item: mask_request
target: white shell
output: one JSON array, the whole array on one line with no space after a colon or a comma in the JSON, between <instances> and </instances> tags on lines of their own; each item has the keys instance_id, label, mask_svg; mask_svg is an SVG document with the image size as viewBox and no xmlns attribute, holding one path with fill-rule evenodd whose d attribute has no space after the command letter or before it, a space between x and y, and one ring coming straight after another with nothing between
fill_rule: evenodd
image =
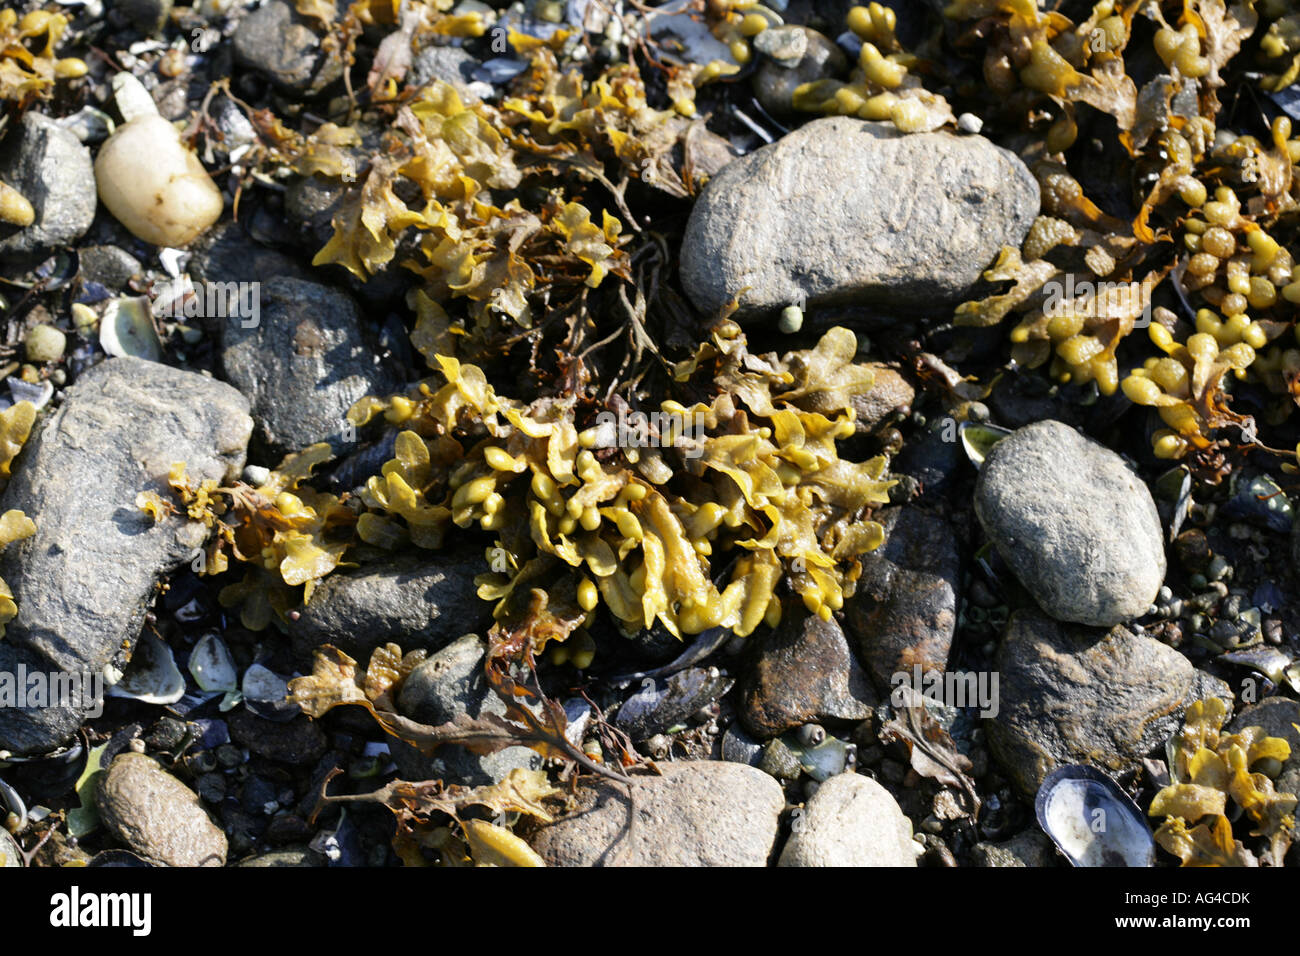
<instances>
[{"instance_id":1,"label":"white shell","mask_svg":"<svg viewBox=\"0 0 1300 956\"><path fill-rule=\"evenodd\" d=\"M237 690L239 683L237 672L228 648L219 636L214 633L206 635L199 640L191 654L189 670L198 686L205 692L228 692Z\"/></svg>"},{"instance_id":2,"label":"white shell","mask_svg":"<svg viewBox=\"0 0 1300 956\"><path fill-rule=\"evenodd\" d=\"M123 674L107 691L109 696L139 700L144 703L164 705L174 703L185 694L185 681L176 663L171 649L157 637L145 631L138 641L131 660Z\"/></svg>"},{"instance_id":3,"label":"white shell","mask_svg":"<svg viewBox=\"0 0 1300 956\"><path fill-rule=\"evenodd\" d=\"M1058 768L1046 777L1036 797L1036 814L1040 826L1075 867L1151 867L1155 861L1155 845L1150 831L1140 811L1110 777L1092 767L1072 765Z\"/></svg>"},{"instance_id":4,"label":"white shell","mask_svg":"<svg viewBox=\"0 0 1300 956\"><path fill-rule=\"evenodd\" d=\"M99 337L101 346L108 355L116 357L128 356L160 361L162 357L162 347L152 320L151 309L148 300L142 297L124 297L113 301L107 308L101 320Z\"/></svg>"}]
</instances>

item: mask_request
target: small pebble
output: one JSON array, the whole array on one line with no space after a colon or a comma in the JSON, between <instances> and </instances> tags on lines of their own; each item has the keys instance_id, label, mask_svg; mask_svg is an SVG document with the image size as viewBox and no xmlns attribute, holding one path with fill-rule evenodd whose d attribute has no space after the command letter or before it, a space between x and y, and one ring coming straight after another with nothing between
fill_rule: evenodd
<instances>
[{"instance_id":1,"label":"small pebble","mask_svg":"<svg viewBox=\"0 0 1300 956\"><path fill-rule=\"evenodd\" d=\"M66 347L66 335L58 329L48 324L40 324L28 331L25 340L25 354L29 361L43 363L57 361L63 354Z\"/></svg>"}]
</instances>

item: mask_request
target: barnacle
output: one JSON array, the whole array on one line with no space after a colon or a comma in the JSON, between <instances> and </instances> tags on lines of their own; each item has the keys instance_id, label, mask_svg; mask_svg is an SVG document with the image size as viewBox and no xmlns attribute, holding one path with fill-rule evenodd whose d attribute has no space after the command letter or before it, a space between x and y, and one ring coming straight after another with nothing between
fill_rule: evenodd
<instances>
[{"instance_id":1,"label":"barnacle","mask_svg":"<svg viewBox=\"0 0 1300 956\"><path fill-rule=\"evenodd\" d=\"M1275 790L1273 780L1291 751L1286 739L1266 736L1261 727L1249 727L1231 736L1221 731L1228 712L1223 699L1212 698L1194 703L1186 711L1183 729L1171 740L1170 783L1155 795L1147 812L1154 817L1166 817L1154 836L1163 847L1181 858L1183 866L1247 865L1243 844L1233 839L1227 812L1229 798L1257 825L1250 835L1268 838L1270 856L1277 865L1291 842L1297 796Z\"/></svg>"},{"instance_id":2,"label":"barnacle","mask_svg":"<svg viewBox=\"0 0 1300 956\"><path fill-rule=\"evenodd\" d=\"M599 599L629 632L659 623L676 636L722 625L743 636L781 616L777 586L784 575L808 609L827 618L851 593L859 556L883 541L881 526L863 518L872 506L887 501L884 458L858 464L839 460L834 443L854 433L851 397L872 385L870 370L851 364L857 348L853 334L839 327L828 332L814 349L766 360L748 354L739 328L727 320L674 374L681 383L711 375L722 389L711 402L688 406L666 399L652 415L620 418L606 411L580 429L574 401L544 398L525 405L497 394L478 367L435 355L444 384L436 388L425 382L414 395L362 400L349 414L360 427L382 414L401 426L395 456L367 486L357 532L368 543L391 547L403 542L437 548L452 525L497 532L496 552L510 558L479 578L480 596L496 602L498 619L517 612L520 601L544 587L553 605L574 608L578 620L593 612ZM728 581L714 582L713 563L734 557Z\"/></svg>"}]
</instances>

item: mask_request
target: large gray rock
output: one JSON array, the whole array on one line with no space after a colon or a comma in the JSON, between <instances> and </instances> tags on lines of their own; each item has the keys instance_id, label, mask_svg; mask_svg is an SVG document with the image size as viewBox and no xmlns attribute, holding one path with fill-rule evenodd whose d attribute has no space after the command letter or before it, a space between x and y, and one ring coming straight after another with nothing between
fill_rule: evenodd
<instances>
[{"instance_id":1,"label":"large gray rock","mask_svg":"<svg viewBox=\"0 0 1300 956\"><path fill-rule=\"evenodd\" d=\"M280 0L271 0L241 20L232 39L236 64L262 73L283 92L300 96L317 94L342 76L342 62L322 47L321 38L312 26L319 22L297 12L291 4Z\"/></svg>"},{"instance_id":2,"label":"large gray rock","mask_svg":"<svg viewBox=\"0 0 1300 956\"><path fill-rule=\"evenodd\" d=\"M119 663L138 636L160 577L192 558L207 534L203 524L175 514L156 524L134 504L138 493L150 489L170 498L165 479L173 462L185 462L191 480L230 480L239 474L252 425L246 400L231 387L201 375L134 358L113 358L91 368L67 392L64 404L37 426L14 467L14 476L0 501L0 510L21 509L37 524L35 536L8 546L0 555L0 574L10 586L18 606L17 617L6 626L4 646L37 654L48 669L99 674L109 662ZM53 748L74 729L64 720L37 719L46 730L35 733L32 718L0 708L0 748L22 753Z\"/></svg>"},{"instance_id":3,"label":"large gray rock","mask_svg":"<svg viewBox=\"0 0 1300 956\"><path fill-rule=\"evenodd\" d=\"M106 830L129 849L146 860L162 866L224 866L227 849L226 835L209 819L197 795L147 755L128 752L116 757L99 784L97 802L100 816Z\"/></svg>"},{"instance_id":4,"label":"large gray rock","mask_svg":"<svg viewBox=\"0 0 1300 956\"><path fill-rule=\"evenodd\" d=\"M467 631L484 629L491 620L491 605L479 598L472 578L485 570L480 552L456 550L405 555L384 562L330 575L316 588L309 603L288 626L295 653L302 659L310 659L311 652L320 645L332 644L364 664L375 649L390 642L399 644L404 652L420 649L434 650Z\"/></svg>"},{"instance_id":5,"label":"large gray rock","mask_svg":"<svg viewBox=\"0 0 1300 956\"><path fill-rule=\"evenodd\" d=\"M841 628L833 619L828 622L794 607L786 613L779 628L760 637L755 656L741 683L741 716L746 728L760 738L774 737L802 724L830 719L865 720L879 701L862 667L858 663Z\"/></svg>"},{"instance_id":6,"label":"large gray rock","mask_svg":"<svg viewBox=\"0 0 1300 956\"><path fill-rule=\"evenodd\" d=\"M786 867L916 867L911 823L888 790L869 777L850 772L832 777L822 783L802 811L796 811L791 835L782 852L778 866Z\"/></svg>"},{"instance_id":7,"label":"large gray rock","mask_svg":"<svg viewBox=\"0 0 1300 956\"><path fill-rule=\"evenodd\" d=\"M779 815L785 803L780 784L759 770L737 763L700 761L661 765L664 776L639 776L632 782L637 812L632 815L626 788L605 779L579 789L576 811L539 830L530 841L549 866L766 866L777 835ZM629 832L629 820L636 819Z\"/></svg>"},{"instance_id":8,"label":"large gray rock","mask_svg":"<svg viewBox=\"0 0 1300 956\"><path fill-rule=\"evenodd\" d=\"M380 353L363 332L358 307L348 294L317 283L291 278L276 278L261 287L258 319L233 318L221 324L223 366L226 379L249 398L257 425L254 450L277 458L317 442L328 441L339 451L347 445L345 414L352 404L367 394L388 394L400 385L378 358Z\"/></svg>"},{"instance_id":9,"label":"large gray rock","mask_svg":"<svg viewBox=\"0 0 1300 956\"><path fill-rule=\"evenodd\" d=\"M1009 777L1027 797L1035 794L1044 777L1059 765L1084 762L1115 774L1137 769L1142 759L1180 727L1184 709L1196 700L1218 695L1232 704L1231 688L1224 682L1194 668L1184 655L1158 641L1117 627L1108 631L1060 623L1036 612L1022 611L1013 614L997 658L1000 713L985 722L991 751Z\"/></svg>"},{"instance_id":10,"label":"large gray rock","mask_svg":"<svg viewBox=\"0 0 1300 956\"><path fill-rule=\"evenodd\" d=\"M1149 490L1115 453L1061 423L1049 420L1026 426L994 445L981 469L975 492L975 510L985 531L1004 560L1043 609L1060 620L1107 628L1144 614L1157 595L1167 569L1161 523Z\"/></svg>"},{"instance_id":11,"label":"large gray rock","mask_svg":"<svg viewBox=\"0 0 1300 956\"><path fill-rule=\"evenodd\" d=\"M903 135L892 126L844 117L820 118L727 166L711 180L692 209L681 252L681 275L687 293L701 311L715 315L747 287L740 299L741 319L805 300L811 304L861 301L897 311L933 310L958 301L1005 245L1019 246L1040 209L1038 183L1019 159L980 136L957 136L944 132Z\"/></svg>"},{"instance_id":12,"label":"large gray rock","mask_svg":"<svg viewBox=\"0 0 1300 956\"><path fill-rule=\"evenodd\" d=\"M429 657L408 675L398 695L398 710L404 715L426 724L437 725L467 715L471 717L506 715L506 705L488 684L484 671L487 642L476 634L466 634ZM499 782L514 769L539 769L542 760L537 752L525 746L512 746L490 754L476 754L458 745L442 745L430 756L401 741L391 741L389 747L402 779L419 780L438 779L467 786L478 786Z\"/></svg>"},{"instance_id":13,"label":"large gray rock","mask_svg":"<svg viewBox=\"0 0 1300 956\"><path fill-rule=\"evenodd\" d=\"M916 665L925 673L945 671L955 631L960 580L960 559L952 527L943 519L911 507L891 507L875 515L887 533L884 545L862 557L863 572L854 595L845 604L846 630L854 640L872 678L881 690L895 687L894 675L901 672L913 677Z\"/></svg>"},{"instance_id":14,"label":"large gray rock","mask_svg":"<svg viewBox=\"0 0 1300 956\"><path fill-rule=\"evenodd\" d=\"M92 161L88 148L72 133L37 111L30 110L22 116L21 124L9 134L0 153L0 180L19 191L33 207L36 219L26 228L0 224L0 257L31 257L74 242L89 229L95 215L97 196Z\"/></svg>"}]
</instances>

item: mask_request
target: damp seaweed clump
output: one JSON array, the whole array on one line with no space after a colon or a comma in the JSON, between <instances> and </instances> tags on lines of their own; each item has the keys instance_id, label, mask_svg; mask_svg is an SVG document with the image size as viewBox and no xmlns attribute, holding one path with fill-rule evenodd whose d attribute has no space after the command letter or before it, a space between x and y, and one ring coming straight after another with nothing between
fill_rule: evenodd
<instances>
[{"instance_id":1,"label":"damp seaweed clump","mask_svg":"<svg viewBox=\"0 0 1300 956\"><path fill-rule=\"evenodd\" d=\"M495 602L499 621L520 614L540 592L577 626L602 602L627 634L661 623L674 636L724 626L743 637L763 622L775 626L782 614L777 585L785 577L806 608L828 619L852 592L860 555L883 542L883 530L866 515L888 499L884 457L856 464L839 458L835 443L855 433L851 397L872 385L871 371L852 365L857 339L847 329L834 328L812 349L783 356L750 356L738 326L725 320L696 354L674 367L673 382L683 394L711 390L713 396L687 404L668 398L644 420L641 436L628 436L628 417L567 396L544 397L527 404L499 395L478 367L435 354L444 384L424 383L411 395L364 399L349 414L360 428L376 420L398 428L397 454L367 486L357 532L364 542L384 547L441 547L450 528L477 526L498 536L486 556L493 568L479 579L479 596Z\"/></svg>"},{"instance_id":2,"label":"damp seaweed clump","mask_svg":"<svg viewBox=\"0 0 1300 956\"><path fill-rule=\"evenodd\" d=\"M1248 727L1233 735L1221 732L1227 713L1226 703L1217 697L1196 702L1187 708L1183 728L1168 744L1171 783L1156 794L1149 807L1150 816L1166 818L1154 834L1159 845L1180 859L1183 866L1259 866L1258 858L1235 836L1231 819L1241 814L1255 827L1248 834L1263 844L1262 856L1266 862L1279 867L1294 837L1296 795L1275 790L1275 781L1291 751L1286 739L1267 736L1260 727Z\"/></svg>"}]
</instances>

